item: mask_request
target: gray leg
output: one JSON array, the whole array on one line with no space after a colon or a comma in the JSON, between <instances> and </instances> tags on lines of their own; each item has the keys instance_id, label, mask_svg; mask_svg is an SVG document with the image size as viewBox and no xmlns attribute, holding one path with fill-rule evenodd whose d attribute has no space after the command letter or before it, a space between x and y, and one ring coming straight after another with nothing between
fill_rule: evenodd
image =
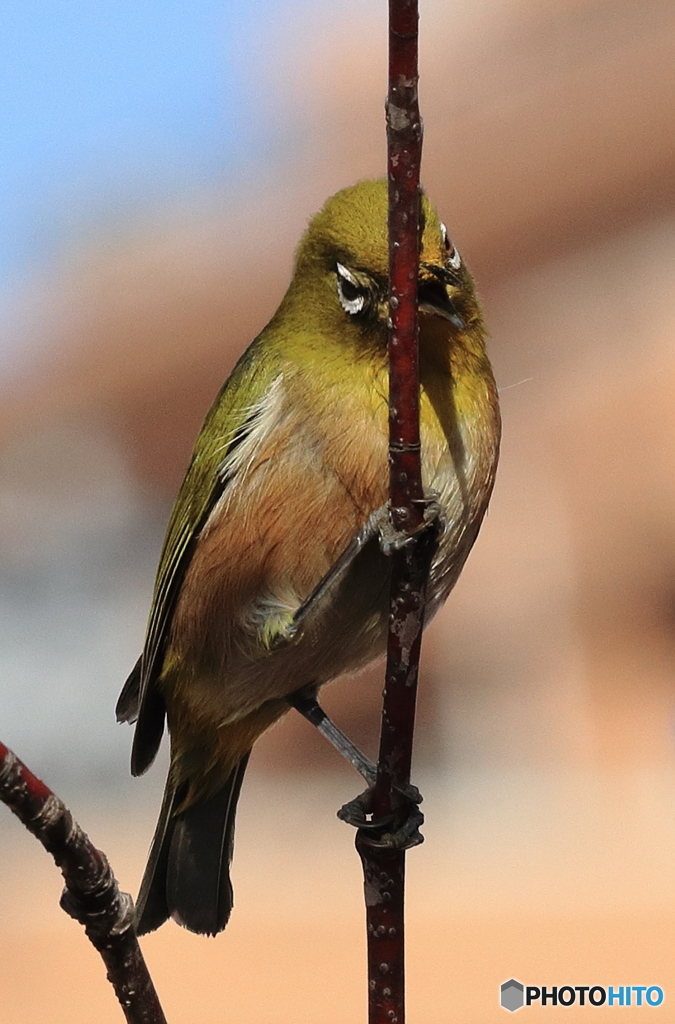
<instances>
[{"instance_id":1,"label":"gray leg","mask_svg":"<svg viewBox=\"0 0 675 1024\"><path fill-rule=\"evenodd\" d=\"M382 819L374 819L370 810L372 791L376 778L377 768L349 739L335 724L319 705L311 687L306 687L286 697L289 704L305 717L362 776L368 784L368 789L338 810L338 818L368 833L369 842L373 845L391 849L409 849L424 842L419 830L424 821L424 816L419 808L422 798L415 786L410 785L400 792L401 807L398 813Z\"/></svg>"},{"instance_id":2,"label":"gray leg","mask_svg":"<svg viewBox=\"0 0 675 1024\"><path fill-rule=\"evenodd\" d=\"M390 556L393 551L413 542L414 536L399 532L394 528L390 514L389 505L385 504L370 514L364 526L349 544L326 574L294 614L288 625L275 637L274 646L283 646L293 642L302 632L303 628L324 602L330 602L331 598L358 556L369 543L377 542L380 550L384 556ZM437 501L435 492L429 492L425 506L425 520L420 530L428 529L437 523L441 532L445 524L443 513Z\"/></svg>"},{"instance_id":3,"label":"gray leg","mask_svg":"<svg viewBox=\"0 0 675 1024\"><path fill-rule=\"evenodd\" d=\"M370 515L364 526L349 544L326 574L294 614L289 630L291 637L300 632L305 621L317 605L321 603L340 582L347 573L356 558L369 541L380 533L380 524L389 519L388 507L384 506Z\"/></svg>"},{"instance_id":4,"label":"gray leg","mask_svg":"<svg viewBox=\"0 0 675 1024\"><path fill-rule=\"evenodd\" d=\"M305 688L288 696L287 701L306 718L361 775L370 787L374 784L376 776L376 766L358 749L321 708L310 688Z\"/></svg>"}]
</instances>

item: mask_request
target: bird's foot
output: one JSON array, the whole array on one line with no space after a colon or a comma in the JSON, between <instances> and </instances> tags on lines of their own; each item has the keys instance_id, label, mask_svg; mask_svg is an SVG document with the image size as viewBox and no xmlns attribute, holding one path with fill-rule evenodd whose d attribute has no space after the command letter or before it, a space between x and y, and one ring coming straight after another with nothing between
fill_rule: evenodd
<instances>
[{"instance_id":1,"label":"bird's foot","mask_svg":"<svg viewBox=\"0 0 675 1024\"><path fill-rule=\"evenodd\" d=\"M422 797L416 786L410 784L396 793L400 804L392 814L378 817L374 816L371 809L372 805L373 790L372 786L355 798L344 805L336 814L340 819L352 825L364 833L368 843L375 847L396 850L405 850L421 844L425 840L419 830L424 821L424 816L419 807Z\"/></svg>"},{"instance_id":2,"label":"bird's foot","mask_svg":"<svg viewBox=\"0 0 675 1024\"><path fill-rule=\"evenodd\" d=\"M399 528L395 523L389 504L384 505L379 508L370 516L369 523L378 534L381 551L387 556L411 544L422 533L432 528L436 530L438 534L442 533L446 525L446 518L439 500L440 496L436 491L428 490L423 500L424 508L424 517L421 523L413 529L407 528Z\"/></svg>"}]
</instances>

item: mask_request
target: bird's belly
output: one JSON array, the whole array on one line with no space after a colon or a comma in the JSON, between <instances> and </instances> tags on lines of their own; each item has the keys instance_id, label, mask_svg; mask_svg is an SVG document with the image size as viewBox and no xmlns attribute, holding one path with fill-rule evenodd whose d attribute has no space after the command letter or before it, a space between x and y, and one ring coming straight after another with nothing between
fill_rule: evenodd
<instances>
[{"instance_id":1,"label":"bird's belly","mask_svg":"<svg viewBox=\"0 0 675 1024\"><path fill-rule=\"evenodd\" d=\"M376 534L361 550L345 575L307 615L299 634L286 642L282 637L270 646L252 640L228 646L226 656L219 664L203 665L199 677L192 680L189 691L189 703L202 706L211 716L216 711L221 726L250 714L264 702L284 697L295 690L311 684L320 686L343 674L357 670L385 652L387 636L391 559L381 551L379 538ZM444 529L434 561L428 587L426 622L430 621L454 585L474 540L479 524L473 515L457 514L459 488L450 460L443 459L428 480L442 510ZM260 623L289 620L308 594L285 594L276 605L273 597L267 592L262 599L259 595L245 613L248 624L257 615Z\"/></svg>"}]
</instances>

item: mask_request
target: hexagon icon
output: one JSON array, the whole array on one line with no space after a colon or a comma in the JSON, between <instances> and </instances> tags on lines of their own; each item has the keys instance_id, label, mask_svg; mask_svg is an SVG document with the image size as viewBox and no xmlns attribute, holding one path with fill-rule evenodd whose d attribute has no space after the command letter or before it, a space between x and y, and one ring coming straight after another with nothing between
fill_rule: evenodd
<instances>
[{"instance_id":1,"label":"hexagon icon","mask_svg":"<svg viewBox=\"0 0 675 1024\"><path fill-rule=\"evenodd\" d=\"M503 1008L509 1011L513 1012L522 1007L524 1003L524 986L519 982L513 978L501 985L500 992L500 1003Z\"/></svg>"}]
</instances>

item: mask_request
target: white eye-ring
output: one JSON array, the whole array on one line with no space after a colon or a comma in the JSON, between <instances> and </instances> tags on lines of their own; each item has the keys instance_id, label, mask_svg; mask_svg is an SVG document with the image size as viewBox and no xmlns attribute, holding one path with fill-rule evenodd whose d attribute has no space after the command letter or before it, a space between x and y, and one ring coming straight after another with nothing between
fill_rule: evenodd
<instances>
[{"instance_id":1,"label":"white eye-ring","mask_svg":"<svg viewBox=\"0 0 675 1024\"><path fill-rule=\"evenodd\" d=\"M453 245L449 238L446 226L442 223L440 223L440 230L444 245L448 254L447 258L450 267L455 270L458 270L461 264L461 257L458 250Z\"/></svg>"},{"instance_id":2,"label":"white eye-ring","mask_svg":"<svg viewBox=\"0 0 675 1024\"><path fill-rule=\"evenodd\" d=\"M363 310L365 303L365 298L358 281L352 272L346 267L339 262L336 264L337 274L337 287L339 300L344 310L351 315L356 314Z\"/></svg>"}]
</instances>

